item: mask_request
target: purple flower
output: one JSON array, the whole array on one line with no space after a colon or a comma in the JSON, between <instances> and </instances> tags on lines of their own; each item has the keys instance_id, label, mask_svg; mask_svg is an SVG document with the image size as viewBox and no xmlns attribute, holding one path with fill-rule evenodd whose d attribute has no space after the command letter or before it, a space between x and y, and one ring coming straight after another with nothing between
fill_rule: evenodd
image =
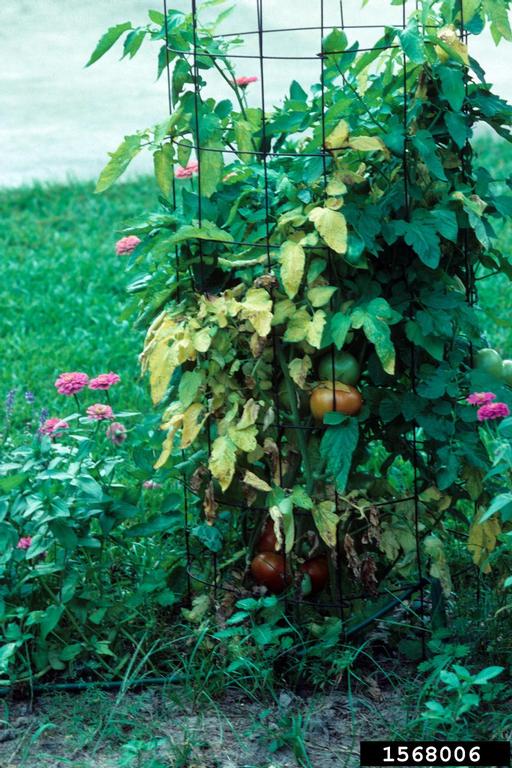
<instances>
[{"instance_id":1,"label":"purple flower","mask_svg":"<svg viewBox=\"0 0 512 768\"><path fill-rule=\"evenodd\" d=\"M14 410L15 401L16 397L16 388L12 388L7 394L5 401L5 411L7 418L11 417Z\"/></svg>"},{"instance_id":2,"label":"purple flower","mask_svg":"<svg viewBox=\"0 0 512 768\"><path fill-rule=\"evenodd\" d=\"M488 403L480 407L477 412L477 417L480 422L484 421L504 418L510 415L510 410L507 404L499 402L497 403Z\"/></svg>"},{"instance_id":3,"label":"purple flower","mask_svg":"<svg viewBox=\"0 0 512 768\"><path fill-rule=\"evenodd\" d=\"M35 396L33 392L31 391L26 391L24 395L26 402L31 405L34 404L35 400Z\"/></svg>"},{"instance_id":4,"label":"purple flower","mask_svg":"<svg viewBox=\"0 0 512 768\"><path fill-rule=\"evenodd\" d=\"M496 395L491 392L475 392L466 397L466 402L471 405L480 406L487 404L491 402L496 399Z\"/></svg>"}]
</instances>

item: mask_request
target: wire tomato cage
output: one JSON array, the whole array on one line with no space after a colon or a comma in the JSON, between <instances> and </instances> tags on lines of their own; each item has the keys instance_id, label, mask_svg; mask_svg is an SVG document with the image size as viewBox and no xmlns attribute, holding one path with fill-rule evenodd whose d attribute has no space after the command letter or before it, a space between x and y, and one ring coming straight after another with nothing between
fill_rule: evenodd
<instances>
[{"instance_id":1,"label":"wire tomato cage","mask_svg":"<svg viewBox=\"0 0 512 768\"><path fill-rule=\"evenodd\" d=\"M316 0L307 5L311 23L302 27L292 24L297 13L303 13L296 3L283 1L280 11L263 0L252 0L243 5L245 13L251 10L255 22L251 28L212 35L216 46L205 47L202 40L197 0L190 0L188 11L192 20L192 39L187 50L174 41L167 0L163 0L167 86L169 113L174 113L172 68L175 59L186 59L191 70L192 125L193 142L187 142L197 158L197 174L193 183L198 227L205 221L203 186L208 158L220 153L229 163L258 162L263 180L260 221L263 229L254 239L197 239L200 291L208 296L208 270L204 251L246 248L261 254L262 273L268 277L267 289L272 298L276 283L272 257L274 224L271 202L272 188L270 180L274 161L319 163L324 195L328 197L329 176L333 163L333 149L327 147L326 140L341 116L329 117L326 70L336 56L352 61L354 57L388 52L394 56L401 79L401 125L404 139L401 153L404 219L411 220L411 153L410 149L411 99L410 62L405 47L397 42L397 31L404 33L408 26L409 13L418 7L408 0L387 9L395 16L384 23L375 23L375 8L369 23L348 23L345 3ZM421 521L420 466L427 461L421 429L414 420L396 446L409 457L412 470L412 486L403 495L371 504L381 518L402 514L403 524L411 526L415 541L413 578L405 583L398 577L388 586L382 584L401 557L397 555L379 576L379 582L358 590L348 590L347 552L338 527L335 546L331 555L330 599L324 600L325 592L310 597L299 594L298 588L285 590L281 599L295 610L312 606L319 612L339 616L346 638L417 594L419 603L415 613L420 619L418 627L424 644L427 608L428 562L421 543L443 519L443 511L428 528ZM238 597L250 595L250 578L247 569L262 520L269 509L217 494L211 501L231 513L231 526L235 515L245 553L245 577L237 583L225 575L218 553L192 543L191 536L195 522L194 511L202 497L187 472L187 455L183 452L180 477L184 496L184 526L187 562L188 600L192 598L195 585L208 588L216 600L223 595ZM254 79L249 95L262 117L258 147L212 146L208 139L209 126L202 121L202 106L209 94L204 62L215 64L215 72L234 92L242 113L252 108L233 86L234 73L231 63L241 64ZM316 92L320 101L321 147L316 151L291 151L269 133L268 116L270 101L277 99L281 84L295 78L298 71L311 81L317 78ZM273 327L270 335L275 422L267 427L278 449L276 477L283 482L282 446L287 434L308 435L318 433L320 427L291 420L282 408L278 359L281 341ZM455 245L463 259L466 300L470 306L476 301L474 260L466 228ZM334 30L340 30L351 39L362 40L362 44L349 43L343 50L325 50L325 39ZM356 625L350 622L352 605L381 600L380 607ZM407 362L412 391L416 395L419 363L417 349L411 341ZM364 106L364 93L359 92L359 83L340 68L340 85ZM459 155L464 178L470 178L471 150L468 140ZM368 110L368 118L378 133L385 130L385 114L381 117ZM337 280L333 263L336 253L324 245L330 279ZM336 412L335 381L335 343L329 349L332 364L333 408ZM467 43L468 32L465 27L462 0L458 33L462 42ZM213 426L211 418L206 423L207 455L211 455ZM335 490L336 514L346 509L346 503ZM181 251L178 244L173 252L179 280ZM179 204L175 177L171 193L175 209ZM284 555L293 578L295 556ZM407 245L393 246L402 258L407 255ZM406 269L401 278L414 294ZM293 512L299 518L310 518L304 509ZM305 244L303 249L318 251L320 246ZM392 599L383 609L381 603L384 596ZM464 71L466 95L468 86L467 67ZM234 51L223 43L238 43ZM180 139L168 137L177 146ZM286 19L280 26L280 15Z\"/></svg>"}]
</instances>

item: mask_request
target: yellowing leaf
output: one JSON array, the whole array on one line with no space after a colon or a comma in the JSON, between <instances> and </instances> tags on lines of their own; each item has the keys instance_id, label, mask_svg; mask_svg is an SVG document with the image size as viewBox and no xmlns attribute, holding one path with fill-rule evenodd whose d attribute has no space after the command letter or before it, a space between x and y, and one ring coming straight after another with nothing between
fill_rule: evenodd
<instances>
[{"instance_id":1,"label":"yellowing leaf","mask_svg":"<svg viewBox=\"0 0 512 768\"><path fill-rule=\"evenodd\" d=\"M227 489L231 483L234 475L236 462L236 447L228 436L224 435L216 438L212 446L212 450L209 461L209 468L213 476L218 480L223 492Z\"/></svg>"},{"instance_id":2,"label":"yellowing leaf","mask_svg":"<svg viewBox=\"0 0 512 768\"><path fill-rule=\"evenodd\" d=\"M325 138L325 145L326 149L333 151L342 149L346 144L349 134L349 126L345 120L340 120L340 121L332 132Z\"/></svg>"},{"instance_id":3,"label":"yellowing leaf","mask_svg":"<svg viewBox=\"0 0 512 768\"><path fill-rule=\"evenodd\" d=\"M240 420L237 425L237 429L244 429L255 424L259 411L260 406L255 402L253 398L250 398L245 404L243 410Z\"/></svg>"},{"instance_id":4,"label":"yellowing leaf","mask_svg":"<svg viewBox=\"0 0 512 768\"><path fill-rule=\"evenodd\" d=\"M312 367L312 363L311 359L307 354L302 358L297 358L291 361L288 365L289 372L292 379L297 386L302 389L304 388L307 376Z\"/></svg>"},{"instance_id":5,"label":"yellowing leaf","mask_svg":"<svg viewBox=\"0 0 512 768\"><path fill-rule=\"evenodd\" d=\"M155 463L153 468L158 469L165 465L172 452L175 434L181 426L183 421L183 414L179 410L181 407L180 403L173 403L166 411L163 418L163 422L161 428L167 430L167 434L162 446L161 454Z\"/></svg>"},{"instance_id":6,"label":"yellowing leaf","mask_svg":"<svg viewBox=\"0 0 512 768\"><path fill-rule=\"evenodd\" d=\"M446 62L450 56L461 61L467 66L469 65L469 57L467 47L460 39L455 28L451 24L440 29L437 36L442 45L436 47L436 51L441 61Z\"/></svg>"},{"instance_id":7,"label":"yellowing leaf","mask_svg":"<svg viewBox=\"0 0 512 768\"><path fill-rule=\"evenodd\" d=\"M184 449L190 446L196 438L206 421L207 415L202 419L198 421L199 417L203 410L203 405L200 403L194 403L189 406L183 415L183 428L180 448Z\"/></svg>"},{"instance_id":8,"label":"yellowing leaf","mask_svg":"<svg viewBox=\"0 0 512 768\"><path fill-rule=\"evenodd\" d=\"M285 299L275 303L274 308L274 314L272 324L275 325L279 325L283 323L295 314L296 308L293 302L289 299Z\"/></svg>"},{"instance_id":9,"label":"yellowing leaf","mask_svg":"<svg viewBox=\"0 0 512 768\"><path fill-rule=\"evenodd\" d=\"M270 333L272 317L272 301L267 291L262 288L250 288L241 304L241 318L249 321L259 336L265 337Z\"/></svg>"},{"instance_id":10,"label":"yellowing leaf","mask_svg":"<svg viewBox=\"0 0 512 768\"><path fill-rule=\"evenodd\" d=\"M295 313L289 320L286 331L284 335L284 341L297 342L303 341L306 338L311 320L309 313L304 309L298 309Z\"/></svg>"},{"instance_id":11,"label":"yellowing leaf","mask_svg":"<svg viewBox=\"0 0 512 768\"><path fill-rule=\"evenodd\" d=\"M305 261L305 253L303 247L298 243L288 240L283 243L280 250L279 259L281 266L281 277L286 294L292 300L297 293L304 273Z\"/></svg>"},{"instance_id":12,"label":"yellowing leaf","mask_svg":"<svg viewBox=\"0 0 512 768\"><path fill-rule=\"evenodd\" d=\"M236 447L247 453L254 451L257 447L257 441L256 439L258 431L256 425L250 426L243 429L234 426L228 427L228 433L229 437Z\"/></svg>"},{"instance_id":13,"label":"yellowing leaf","mask_svg":"<svg viewBox=\"0 0 512 768\"><path fill-rule=\"evenodd\" d=\"M431 560L430 569L430 574L433 578L437 578L441 583L442 588L445 595L449 596L452 591L452 584L449 566L442 541L436 535L428 535L424 541L424 547Z\"/></svg>"},{"instance_id":14,"label":"yellowing leaf","mask_svg":"<svg viewBox=\"0 0 512 768\"><path fill-rule=\"evenodd\" d=\"M337 288L332 286L318 286L308 290L307 297L313 307L321 307L328 303L333 294L336 292Z\"/></svg>"},{"instance_id":15,"label":"yellowing leaf","mask_svg":"<svg viewBox=\"0 0 512 768\"><path fill-rule=\"evenodd\" d=\"M492 570L487 558L495 548L497 541L497 537L501 532L500 524L497 517L494 516L482 523L474 521L469 532L468 545L468 549L472 555L473 561L475 565L479 566L483 573L488 573Z\"/></svg>"},{"instance_id":16,"label":"yellowing leaf","mask_svg":"<svg viewBox=\"0 0 512 768\"><path fill-rule=\"evenodd\" d=\"M173 339L173 335L177 325L175 321L165 313L162 313L149 328L141 358L142 371L149 369L150 375L150 385L152 401L155 405L161 401L165 394L176 365L168 342Z\"/></svg>"},{"instance_id":17,"label":"yellowing leaf","mask_svg":"<svg viewBox=\"0 0 512 768\"><path fill-rule=\"evenodd\" d=\"M334 502L330 501L323 501L316 505L312 510L312 514L315 524L322 539L330 548L335 548L337 540L337 528L340 519L335 511L336 507Z\"/></svg>"},{"instance_id":18,"label":"yellowing leaf","mask_svg":"<svg viewBox=\"0 0 512 768\"><path fill-rule=\"evenodd\" d=\"M243 482L253 488L259 491L265 492L269 492L272 490L270 485L267 482L260 478L255 474L248 470L246 470L243 478Z\"/></svg>"},{"instance_id":19,"label":"yellowing leaf","mask_svg":"<svg viewBox=\"0 0 512 768\"><path fill-rule=\"evenodd\" d=\"M349 144L353 149L364 152L375 151L387 151L385 144L378 137L372 136L358 136L350 138Z\"/></svg>"},{"instance_id":20,"label":"yellowing leaf","mask_svg":"<svg viewBox=\"0 0 512 768\"><path fill-rule=\"evenodd\" d=\"M212 337L208 329L204 328L197 332L192 335L192 342L194 347L197 351L201 353L205 353L209 348L211 344Z\"/></svg>"},{"instance_id":21,"label":"yellowing leaf","mask_svg":"<svg viewBox=\"0 0 512 768\"><path fill-rule=\"evenodd\" d=\"M327 245L337 253L342 254L346 253L347 249L347 227L345 217L340 211L336 211L326 208L315 207L309 214L309 218L314 224L316 229Z\"/></svg>"},{"instance_id":22,"label":"yellowing leaf","mask_svg":"<svg viewBox=\"0 0 512 768\"><path fill-rule=\"evenodd\" d=\"M315 312L308 328L306 339L313 347L320 349L323 332L326 321L326 315L321 309Z\"/></svg>"}]
</instances>

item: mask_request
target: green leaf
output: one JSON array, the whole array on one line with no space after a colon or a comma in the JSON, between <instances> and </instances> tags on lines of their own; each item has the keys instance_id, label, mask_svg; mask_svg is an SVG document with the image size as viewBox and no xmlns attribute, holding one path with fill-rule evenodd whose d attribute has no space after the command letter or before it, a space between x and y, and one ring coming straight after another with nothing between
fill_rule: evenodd
<instances>
[{"instance_id":1,"label":"green leaf","mask_svg":"<svg viewBox=\"0 0 512 768\"><path fill-rule=\"evenodd\" d=\"M182 90L185 84L194 82L190 66L184 58L178 58L174 67L172 77L172 93L173 103L176 104L180 98Z\"/></svg>"},{"instance_id":2,"label":"green leaf","mask_svg":"<svg viewBox=\"0 0 512 768\"><path fill-rule=\"evenodd\" d=\"M469 131L464 114L448 111L444 115L444 121L451 137L460 149L464 147L469 136Z\"/></svg>"},{"instance_id":3,"label":"green leaf","mask_svg":"<svg viewBox=\"0 0 512 768\"><path fill-rule=\"evenodd\" d=\"M305 264L305 252L302 246L298 243L288 240L282 244L280 249L279 258L281 265L281 279L286 293L289 298L293 299L298 291L303 277Z\"/></svg>"},{"instance_id":4,"label":"green leaf","mask_svg":"<svg viewBox=\"0 0 512 768\"><path fill-rule=\"evenodd\" d=\"M124 22L109 28L105 34L100 39L98 43L86 65L86 67L90 66L103 56L116 42L125 31L132 29L132 25L131 22Z\"/></svg>"},{"instance_id":5,"label":"green leaf","mask_svg":"<svg viewBox=\"0 0 512 768\"><path fill-rule=\"evenodd\" d=\"M8 475L5 477L0 478L0 491L3 491L5 493L10 491L18 487L24 482L28 475L24 473L17 473L12 475Z\"/></svg>"},{"instance_id":6,"label":"green leaf","mask_svg":"<svg viewBox=\"0 0 512 768\"><path fill-rule=\"evenodd\" d=\"M194 401L202 382L202 377L199 371L185 371L181 378L178 390L178 397L185 409L189 407Z\"/></svg>"},{"instance_id":7,"label":"green leaf","mask_svg":"<svg viewBox=\"0 0 512 768\"><path fill-rule=\"evenodd\" d=\"M441 162L437 152L437 145L431 133L424 128L412 136L411 140L420 157L425 163L430 171L440 180L446 181L446 176Z\"/></svg>"},{"instance_id":8,"label":"green leaf","mask_svg":"<svg viewBox=\"0 0 512 768\"><path fill-rule=\"evenodd\" d=\"M411 18L406 29L398 31L398 36L402 49L406 55L413 63L420 64L425 61L425 49L422 37L418 28L418 24L416 18Z\"/></svg>"},{"instance_id":9,"label":"green leaf","mask_svg":"<svg viewBox=\"0 0 512 768\"><path fill-rule=\"evenodd\" d=\"M127 36L124 42L123 51L123 58L128 55L130 59L133 58L141 46L147 33L147 30L138 28L131 31Z\"/></svg>"},{"instance_id":10,"label":"green leaf","mask_svg":"<svg viewBox=\"0 0 512 768\"><path fill-rule=\"evenodd\" d=\"M217 553L221 551L223 542L223 538L220 530L216 527L206 523L202 523L192 528L191 533L200 540L204 546L211 551Z\"/></svg>"},{"instance_id":11,"label":"green leaf","mask_svg":"<svg viewBox=\"0 0 512 768\"><path fill-rule=\"evenodd\" d=\"M204 144L200 152L200 164L198 180L198 185L201 196L210 197L215 192L222 177L224 163L222 151L223 147L218 141L212 141Z\"/></svg>"},{"instance_id":12,"label":"green leaf","mask_svg":"<svg viewBox=\"0 0 512 768\"><path fill-rule=\"evenodd\" d=\"M58 605L50 605L45 612L43 618L40 623L41 633L42 640L45 640L47 636L57 625L64 611L64 606Z\"/></svg>"},{"instance_id":13,"label":"green leaf","mask_svg":"<svg viewBox=\"0 0 512 768\"><path fill-rule=\"evenodd\" d=\"M124 535L130 537L143 537L150 536L156 533L169 530L176 527L177 519L175 515L158 515L147 521L124 529Z\"/></svg>"},{"instance_id":14,"label":"green leaf","mask_svg":"<svg viewBox=\"0 0 512 768\"><path fill-rule=\"evenodd\" d=\"M504 671L504 667L498 666L490 666L479 672L473 677L472 682L473 684L480 685L485 684L502 673Z\"/></svg>"},{"instance_id":15,"label":"green leaf","mask_svg":"<svg viewBox=\"0 0 512 768\"><path fill-rule=\"evenodd\" d=\"M339 351L344 345L348 331L350 330L351 324L351 317L338 311L330 318L330 331L333 342Z\"/></svg>"},{"instance_id":16,"label":"green leaf","mask_svg":"<svg viewBox=\"0 0 512 768\"><path fill-rule=\"evenodd\" d=\"M169 197L172 188L173 178L173 152L171 143L166 143L153 154L154 171L156 180L159 187L165 197Z\"/></svg>"},{"instance_id":17,"label":"green leaf","mask_svg":"<svg viewBox=\"0 0 512 768\"><path fill-rule=\"evenodd\" d=\"M101 173L98 180L95 191L97 193L101 193L108 189L124 172L130 163L141 150L142 141L146 137L142 134L133 134L135 135L126 136L115 152L109 154L111 158Z\"/></svg>"},{"instance_id":18,"label":"green leaf","mask_svg":"<svg viewBox=\"0 0 512 768\"><path fill-rule=\"evenodd\" d=\"M348 417L345 423L335 426L328 426L322 438L320 446L320 452L323 458L326 460L328 473L334 477L337 488L341 494L344 492L346 487L353 454L358 444L359 430L357 419Z\"/></svg>"},{"instance_id":19,"label":"green leaf","mask_svg":"<svg viewBox=\"0 0 512 768\"><path fill-rule=\"evenodd\" d=\"M435 270L439 265L441 255L440 242L433 226L421 216L414 211L411 222L402 221L394 222L394 228L397 234L403 236L406 243L411 246L425 265Z\"/></svg>"},{"instance_id":20,"label":"green leaf","mask_svg":"<svg viewBox=\"0 0 512 768\"><path fill-rule=\"evenodd\" d=\"M220 241L229 243L233 241L232 235L228 232L219 228L212 222L204 219L201 227L192 225L184 225L167 241L171 244L177 244L189 240L198 239Z\"/></svg>"},{"instance_id":21,"label":"green leaf","mask_svg":"<svg viewBox=\"0 0 512 768\"><path fill-rule=\"evenodd\" d=\"M441 89L441 94L448 102L452 110L456 113L460 112L464 103L465 93L465 89L464 78L462 69L443 65L440 69Z\"/></svg>"},{"instance_id":22,"label":"green leaf","mask_svg":"<svg viewBox=\"0 0 512 768\"><path fill-rule=\"evenodd\" d=\"M386 300L378 297L367 304L357 307L353 312L351 318L352 328L362 328L368 340L372 342L385 372L393 375L395 370L395 349L391 339L389 325L395 323L400 319L400 315L392 309Z\"/></svg>"}]
</instances>

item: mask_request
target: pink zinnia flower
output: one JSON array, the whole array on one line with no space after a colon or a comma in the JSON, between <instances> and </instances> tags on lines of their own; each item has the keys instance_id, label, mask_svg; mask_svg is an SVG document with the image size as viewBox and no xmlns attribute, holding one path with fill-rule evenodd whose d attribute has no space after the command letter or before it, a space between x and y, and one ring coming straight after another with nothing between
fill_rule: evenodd
<instances>
[{"instance_id":1,"label":"pink zinnia flower","mask_svg":"<svg viewBox=\"0 0 512 768\"><path fill-rule=\"evenodd\" d=\"M143 482L143 488L145 489L154 490L159 489L163 486L161 484L155 481L151 480L147 480Z\"/></svg>"},{"instance_id":2,"label":"pink zinnia flower","mask_svg":"<svg viewBox=\"0 0 512 768\"><path fill-rule=\"evenodd\" d=\"M244 88L248 86L250 84L258 81L258 77L254 76L240 76L235 79L236 84L240 87Z\"/></svg>"},{"instance_id":3,"label":"pink zinnia flower","mask_svg":"<svg viewBox=\"0 0 512 768\"><path fill-rule=\"evenodd\" d=\"M477 412L477 417L480 422L484 421L507 417L510 415L510 408L504 403L499 402L497 403L488 403L480 407Z\"/></svg>"},{"instance_id":4,"label":"pink zinnia flower","mask_svg":"<svg viewBox=\"0 0 512 768\"><path fill-rule=\"evenodd\" d=\"M127 431L125 427L122 423L118 422L112 422L108 427L106 431L106 437L115 445L121 445L127 438Z\"/></svg>"},{"instance_id":5,"label":"pink zinnia flower","mask_svg":"<svg viewBox=\"0 0 512 768\"><path fill-rule=\"evenodd\" d=\"M466 398L466 402L472 405L479 406L487 404L496 399L496 395L491 392L476 392L471 394Z\"/></svg>"},{"instance_id":6,"label":"pink zinnia flower","mask_svg":"<svg viewBox=\"0 0 512 768\"><path fill-rule=\"evenodd\" d=\"M138 237L134 235L130 235L122 238L117 241L115 247L115 251L117 255L126 255L131 253L138 245L142 241Z\"/></svg>"},{"instance_id":7,"label":"pink zinnia flower","mask_svg":"<svg viewBox=\"0 0 512 768\"><path fill-rule=\"evenodd\" d=\"M96 420L96 421L112 419L114 415L112 408L108 404L97 403L92 405L87 408L86 412L90 420Z\"/></svg>"},{"instance_id":8,"label":"pink zinnia flower","mask_svg":"<svg viewBox=\"0 0 512 768\"><path fill-rule=\"evenodd\" d=\"M80 372L66 372L59 375L59 376L55 382L55 386L60 394L63 394L67 396L71 396L81 391L85 387L87 386L89 379L87 374Z\"/></svg>"},{"instance_id":9,"label":"pink zinnia flower","mask_svg":"<svg viewBox=\"0 0 512 768\"><path fill-rule=\"evenodd\" d=\"M181 166L177 167L174 173L175 177L178 179L190 178L193 174L197 172L199 168L199 162L192 160L188 162L186 167Z\"/></svg>"},{"instance_id":10,"label":"pink zinnia flower","mask_svg":"<svg viewBox=\"0 0 512 768\"><path fill-rule=\"evenodd\" d=\"M60 430L69 428L69 424L65 420L53 417L45 420L41 425L39 429L39 434L46 435L52 437L58 437L62 434Z\"/></svg>"},{"instance_id":11,"label":"pink zinnia flower","mask_svg":"<svg viewBox=\"0 0 512 768\"><path fill-rule=\"evenodd\" d=\"M17 547L18 549L27 550L29 549L32 543L32 538L29 536L24 536L26 537L22 537L18 540Z\"/></svg>"},{"instance_id":12,"label":"pink zinnia flower","mask_svg":"<svg viewBox=\"0 0 512 768\"><path fill-rule=\"evenodd\" d=\"M117 383L121 380L119 375L115 373L112 372L108 373L101 374L94 378L90 380L89 385L89 389L94 390L107 390Z\"/></svg>"}]
</instances>

